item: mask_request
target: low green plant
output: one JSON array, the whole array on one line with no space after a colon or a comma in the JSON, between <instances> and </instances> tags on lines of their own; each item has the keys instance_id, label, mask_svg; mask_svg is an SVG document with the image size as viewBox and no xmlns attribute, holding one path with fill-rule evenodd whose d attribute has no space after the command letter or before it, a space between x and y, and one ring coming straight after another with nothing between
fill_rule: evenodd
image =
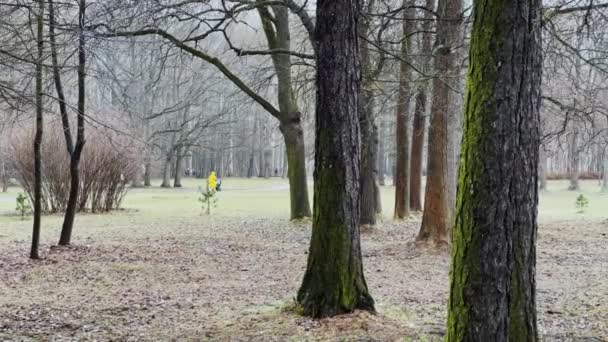
<instances>
[{"instance_id":1,"label":"low green plant","mask_svg":"<svg viewBox=\"0 0 608 342\"><path fill-rule=\"evenodd\" d=\"M204 188L206 189L200 188L199 187L200 196L198 199L202 206L202 209L205 210L207 215L211 215L211 207L217 207L218 200L216 196L217 191L208 187Z\"/></svg>"},{"instance_id":2,"label":"low green plant","mask_svg":"<svg viewBox=\"0 0 608 342\"><path fill-rule=\"evenodd\" d=\"M23 219L24 221L27 212L31 209L31 206L30 206L28 197L23 193L19 193L16 198L16 210L20 213L22 221Z\"/></svg>"},{"instance_id":3,"label":"low green plant","mask_svg":"<svg viewBox=\"0 0 608 342\"><path fill-rule=\"evenodd\" d=\"M580 194L577 198L575 204L577 209L577 213L581 214L584 213L585 209L588 207L589 203L588 199L582 194Z\"/></svg>"}]
</instances>

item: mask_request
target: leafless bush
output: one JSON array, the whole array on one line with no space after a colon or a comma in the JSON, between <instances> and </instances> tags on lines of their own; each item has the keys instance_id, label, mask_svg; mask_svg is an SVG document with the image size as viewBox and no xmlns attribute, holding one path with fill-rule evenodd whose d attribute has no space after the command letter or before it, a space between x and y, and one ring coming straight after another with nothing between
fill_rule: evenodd
<instances>
[{"instance_id":1,"label":"leafless bush","mask_svg":"<svg viewBox=\"0 0 608 342\"><path fill-rule=\"evenodd\" d=\"M140 163L136 153L136 144L128 138L120 137L108 130L90 129L80 165L80 186L78 211L107 212L119 208L123 198L128 190L127 184L134 178ZM66 150L61 129L52 129L46 134L43 143L43 194L42 198L43 212L48 213L54 213L63 212L66 207L70 188L69 157ZM34 171L32 133L14 135L12 142L12 160L18 179L26 192L33 200Z\"/></svg>"}]
</instances>

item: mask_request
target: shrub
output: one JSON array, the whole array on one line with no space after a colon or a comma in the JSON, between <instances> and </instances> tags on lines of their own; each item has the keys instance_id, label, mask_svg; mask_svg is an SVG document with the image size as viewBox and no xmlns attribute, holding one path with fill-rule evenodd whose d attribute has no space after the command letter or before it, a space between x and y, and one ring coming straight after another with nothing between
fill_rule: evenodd
<instances>
[{"instance_id":1,"label":"shrub","mask_svg":"<svg viewBox=\"0 0 608 342\"><path fill-rule=\"evenodd\" d=\"M207 215L210 215L211 211L211 206L216 207L217 207L217 203L218 201L216 197L216 192L215 188L210 188L209 186L204 189L201 187L199 187L199 191L201 195L198 199L198 200L201 204L203 210L205 210Z\"/></svg>"},{"instance_id":2,"label":"shrub","mask_svg":"<svg viewBox=\"0 0 608 342\"><path fill-rule=\"evenodd\" d=\"M576 212L580 213L584 213L585 210L588 206L589 202L587 198L582 194L580 194L577 198L575 204L578 211Z\"/></svg>"},{"instance_id":3,"label":"shrub","mask_svg":"<svg viewBox=\"0 0 608 342\"><path fill-rule=\"evenodd\" d=\"M24 220L26 214L31 208L28 197L24 194L20 192L17 196L16 199L16 211L18 211L21 217L21 220Z\"/></svg>"},{"instance_id":4,"label":"shrub","mask_svg":"<svg viewBox=\"0 0 608 342\"><path fill-rule=\"evenodd\" d=\"M137 144L130 139L120 137L108 130L89 129L80 164L80 190L78 200L78 211L105 212L119 208L122 200L128 189L127 185L135 176L140 163L136 152L138 148ZM61 128L52 126L44 135L42 150L42 209L43 213L56 213L65 211L68 199L70 187L70 162ZM18 179L28 196L33 202L34 179L33 140L32 134L20 134L12 138L12 162Z\"/></svg>"}]
</instances>

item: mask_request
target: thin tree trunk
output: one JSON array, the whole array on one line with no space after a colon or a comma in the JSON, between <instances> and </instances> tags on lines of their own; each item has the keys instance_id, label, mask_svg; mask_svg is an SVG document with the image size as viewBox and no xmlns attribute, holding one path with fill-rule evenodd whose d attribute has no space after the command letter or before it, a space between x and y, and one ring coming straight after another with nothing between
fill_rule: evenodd
<instances>
[{"instance_id":1,"label":"thin tree trunk","mask_svg":"<svg viewBox=\"0 0 608 342\"><path fill-rule=\"evenodd\" d=\"M0 163L0 180L2 183L2 192L5 193L8 191L8 185L9 181L8 178L8 174L5 160L3 159Z\"/></svg>"},{"instance_id":2,"label":"thin tree trunk","mask_svg":"<svg viewBox=\"0 0 608 342\"><path fill-rule=\"evenodd\" d=\"M374 118L374 95L371 89L372 80L372 68L368 43L365 41L361 41L361 54L363 78L363 86L361 87L359 114L361 138L361 156L360 215L360 224L363 226L372 226L376 224L377 206L376 201L380 199L378 192L378 186L376 180L377 150L377 143L374 142L375 137L374 132L376 124ZM360 34L364 37L368 36L369 27L365 20L360 20ZM373 3L368 1L366 4L369 12Z\"/></svg>"},{"instance_id":3,"label":"thin tree trunk","mask_svg":"<svg viewBox=\"0 0 608 342\"><path fill-rule=\"evenodd\" d=\"M85 143L85 132L86 68L85 31L86 0L80 0L79 7L78 62L77 76L78 80L77 127L77 134L76 143L70 159L70 188L69 197L60 238L59 245L65 246L70 244L77 207L80 184L80 167L81 156Z\"/></svg>"},{"instance_id":4,"label":"thin tree trunk","mask_svg":"<svg viewBox=\"0 0 608 342\"><path fill-rule=\"evenodd\" d=\"M542 145L539 152L539 160L540 158L539 166L539 187L541 191L543 191L547 190L547 158L545 149Z\"/></svg>"},{"instance_id":5,"label":"thin tree trunk","mask_svg":"<svg viewBox=\"0 0 608 342\"><path fill-rule=\"evenodd\" d=\"M412 145L410 163L410 171L411 175L410 182L410 208L414 211L422 211L421 189L422 185L422 164L426 118L425 120L426 98L426 87L423 89L419 89L415 99L415 104L413 128L412 139Z\"/></svg>"},{"instance_id":6,"label":"thin tree trunk","mask_svg":"<svg viewBox=\"0 0 608 342\"><path fill-rule=\"evenodd\" d=\"M317 102L316 109L314 217L307 269L297 297L305 315L315 317L327 317L360 309L374 311L374 303L368 291L363 273L359 227L359 197L360 139L358 110L359 106L360 71L358 37L359 2L355 0L317 0L317 23L315 37L318 43L317 56Z\"/></svg>"},{"instance_id":7,"label":"thin tree trunk","mask_svg":"<svg viewBox=\"0 0 608 342\"><path fill-rule=\"evenodd\" d=\"M272 172L271 170L272 154L272 150L267 149L267 150L264 151L264 178L269 178Z\"/></svg>"},{"instance_id":8,"label":"thin tree trunk","mask_svg":"<svg viewBox=\"0 0 608 342\"><path fill-rule=\"evenodd\" d=\"M429 86L428 81L422 79L422 83L419 87L415 99L415 103L410 164L410 206L413 211L422 211L422 169L424 150L424 142L426 121L427 95L429 91ZM433 12L435 9L435 0L426 0L424 15L424 19L421 25L422 35L422 43L420 49L420 54L424 57L423 67L423 71L427 73L431 71L432 39L433 34L432 30Z\"/></svg>"},{"instance_id":9,"label":"thin tree trunk","mask_svg":"<svg viewBox=\"0 0 608 342\"><path fill-rule=\"evenodd\" d=\"M255 175L255 166L253 150L249 158L249 165L247 173L247 177L250 178L254 177Z\"/></svg>"},{"instance_id":10,"label":"thin tree trunk","mask_svg":"<svg viewBox=\"0 0 608 342\"><path fill-rule=\"evenodd\" d=\"M410 150L408 129L411 91L411 78L412 70L408 61L411 54L412 46L412 32L414 28L414 22L411 20L403 20L402 28L403 27L401 47L401 53L399 89L396 117L397 128L396 129L396 150L395 201L394 219L404 219L410 217L410 173L409 156ZM412 18L415 13L410 0L403 0L404 12L405 18Z\"/></svg>"},{"instance_id":11,"label":"thin tree trunk","mask_svg":"<svg viewBox=\"0 0 608 342\"><path fill-rule=\"evenodd\" d=\"M541 0L487 1L475 0L464 122L464 133L455 225L453 237L450 294L446 342L467 341L529 342L538 341L535 300L535 276L538 192L538 163L540 122L539 117L542 66L541 47Z\"/></svg>"},{"instance_id":12,"label":"thin tree trunk","mask_svg":"<svg viewBox=\"0 0 608 342\"><path fill-rule=\"evenodd\" d=\"M568 166L569 184L568 191L576 191L580 189L579 182L579 171L580 157L580 153L578 149L578 130L575 128L571 134L569 140Z\"/></svg>"},{"instance_id":13,"label":"thin tree trunk","mask_svg":"<svg viewBox=\"0 0 608 342\"><path fill-rule=\"evenodd\" d=\"M416 241L420 243L431 243L437 246L448 245L450 218L449 200L448 159L449 148L448 143L448 112L450 108L450 97L456 96L455 92L449 88L454 88L454 79L457 75L456 68L456 60L458 55L455 50L460 43L459 39L462 20L462 0L439 0L438 5L438 20L435 46L434 69L436 74L441 76L433 79L433 94L431 106L431 119L428 138L428 155L427 176L422 224Z\"/></svg>"},{"instance_id":14,"label":"thin tree trunk","mask_svg":"<svg viewBox=\"0 0 608 342\"><path fill-rule=\"evenodd\" d=\"M36 130L34 144L34 213L32 241L30 255L30 259L39 259L39 245L41 224L42 196L42 162L41 149L43 134L43 72L44 50L44 39L43 32L45 5L45 0L38 0L39 8L38 14L36 18L37 25L37 57L35 70L36 88L35 100L36 108Z\"/></svg>"},{"instance_id":15,"label":"thin tree trunk","mask_svg":"<svg viewBox=\"0 0 608 342\"><path fill-rule=\"evenodd\" d=\"M374 123L373 127L372 135L374 150L375 151L372 157L373 161L374 173L374 180L378 179L378 162L379 142L379 138L378 125ZM375 211L377 215L382 215L382 200L380 187L379 182L375 181L374 182Z\"/></svg>"},{"instance_id":16,"label":"thin tree trunk","mask_svg":"<svg viewBox=\"0 0 608 342\"><path fill-rule=\"evenodd\" d=\"M608 154L604 152L603 166L602 177L602 186L601 191L604 193L608 192Z\"/></svg>"},{"instance_id":17,"label":"thin tree trunk","mask_svg":"<svg viewBox=\"0 0 608 342\"><path fill-rule=\"evenodd\" d=\"M183 147L179 147L176 152L175 163L175 169L174 182L173 187L177 188L182 187L183 164L183 156L185 152L187 149Z\"/></svg>"},{"instance_id":18,"label":"thin tree trunk","mask_svg":"<svg viewBox=\"0 0 608 342\"><path fill-rule=\"evenodd\" d=\"M386 175L387 171L386 166L386 144L385 140L386 132L386 125L383 119L383 114L379 114L380 120L378 139L378 179L379 185L384 186L386 185Z\"/></svg>"}]
</instances>

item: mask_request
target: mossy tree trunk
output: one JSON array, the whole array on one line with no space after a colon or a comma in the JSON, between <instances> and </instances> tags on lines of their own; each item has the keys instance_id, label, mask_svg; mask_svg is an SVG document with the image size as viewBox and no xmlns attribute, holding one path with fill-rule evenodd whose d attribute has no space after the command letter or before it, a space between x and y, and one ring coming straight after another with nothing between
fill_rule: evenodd
<instances>
[{"instance_id":1,"label":"mossy tree trunk","mask_svg":"<svg viewBox=\"0 0 608 342\"><path fill-rule=\"evenodd\" d=\"M412 69L408 61L410 57L413 45L412 33L415 27L413 20L403 20L403 26L400 59L400 74L396 120L396 155L395 194L395 203L394 218L399 219L409 218L410 214L410 155L409 157L410 150L408 129L409 119L410 101L412 93L411 80ZM415 14L411 0L403 0L404 14L404 18L412 18Z\"/></svg>"},{"instance_id":2,"label":"mossy tree trunk","mask_svg":"<svg viewBox=\"0 0 608 342\"><path fill-rule=\"evenodd\" d=\"M450 217L451 212L448 199L449 192L448 169L448 124L450 97L458 96L454 89L458 89L456 80L457 74L457 59L458 55L456 50L461 43L459 39L462 26L462 17L463 7L462 0L439 0L437 9L438 19L436 38L434 49L434 71L439 76L433 79L433 91L431 105L431 118L428 137L428 159L423 216L420 230L416 240L420 243L429 243L439 246L448 245Z\"/></svg>"},{"instance_id":3,"label":"mossy tree trunk","mask_svg":"<svg viewBox=\"0 0 608 342\"><path fill-rule=\"evenodd\" d=\"M313 228L306 273L297 297L305 315L313 317L325 317L353 311L357 309L374 310L373 300L369 294L363 273L359 228L360 144L359 119L360 63L358 38L359 0L318 0L317 5L317 23L315 35L317 46L317 84L314 190L314 207Z\"/></svg>"},{"instance_id":4,"label":"mossy tree trunk","mask_svg":"<svg viewBox=\"0 0 608 342\"><path fill-rule=\"evenodd\" d=\"M422 201L421 197L422 181L422 163L423 159L425 130L426 122L427 94L430 89L428 82L423 80L417 91L415 98L414 120L413 121L412 142L410 164L410 208L414 211L422 211ZM422 35L422 43L420 49L420 54L424 57L423 71L427 73L430 71L432 50L432 32L433 12L435 9L435 0L426 0L425 7L427 9L424 13L424 20L421 25Z\"/></svg>"},{"instance_id":5,"label":"mossy tree trunk","mask_svg":"<svg viewBox=\"0 0 608 342\"><path fill-rule=\"evenodd\" d=\"M478 0L474 3L474 17L471 42L461 159L455 227L453 232L452 261L448 318L447 341L538 341L535 302L535 277L538 193L539 115L542 64L541 49L541 0L492 1Z\"/></svg>"}]
</instances>

